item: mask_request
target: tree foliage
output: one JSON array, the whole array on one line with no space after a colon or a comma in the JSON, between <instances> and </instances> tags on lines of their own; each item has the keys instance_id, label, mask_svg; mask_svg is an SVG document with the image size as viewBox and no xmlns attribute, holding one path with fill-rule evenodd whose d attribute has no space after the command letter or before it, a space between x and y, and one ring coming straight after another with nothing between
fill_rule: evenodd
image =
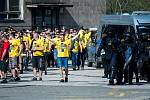
<instances>
[{"instance_id":1,"label":"tree foliage","mask_svg":"<svg viewBox=\"0 0 150 100\"><path fill-rule=\"evenodd\" d=\"M144 11L142 10L150 11L150 0L106 0L107 6L107 12L108 14L121 13L130 12L128 13L135 11Z\"/></svg>"}]
</instances>

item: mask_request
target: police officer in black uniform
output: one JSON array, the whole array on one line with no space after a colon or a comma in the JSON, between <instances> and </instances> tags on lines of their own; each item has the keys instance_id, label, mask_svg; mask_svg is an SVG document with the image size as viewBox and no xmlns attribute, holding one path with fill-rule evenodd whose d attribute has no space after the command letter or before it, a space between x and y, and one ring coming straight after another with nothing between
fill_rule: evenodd
<instances>
[{"instance_id":1,"label":"police officer in black uniform","mask_svg":"<svg viewBox=\"0 0 150 100\"><path fill-rule=\"evenodd\" d=\"M150 82L150 73L149 75L150 69L150 34L148 33L141 33L143 34L139 34L139 41L138 41L140 45L139 48L139 53L137 59L138 57L138 64L139 66L138 67L140 75L140 79L142 79L143 81L143 79L147 81L148 82Z\"/></svg>"},{"instance_id":2,"label":"police officer in black uniform","mask_svg":"<svg viewBox=\"0 0 150 100\"><path fill-rule=\"evenodd\" d=\"M125 49L125 53L124 51L125 57L124 72L124 77L125 81L124 81L125 83L134 84L132 83L133 77L133 73L135 73L136 81L137 84L139 81L138 73L137 64L137 60L138 48L137 43L135 38L134 37L136 36L130 35L132 34L128 32L126 33L125 33L124 37L124 41L125 45L124 43Z\"/></svg>"},{"instance_id":3,"label":"police officer in black uniform","mask_svg":"<svg viewBox=\"0 0 150 100\"><path fill-rule=\"evenodd\" d=\"M111 58L110 65L111 70L109 83L110 85L114 85L114 79L116 79L116 84L118 85L122 85L123 83L122 84L123 74L123 67L124 61L122 53L121 45L121 41L119 37L119 35L115 34L115 33L116 32L112 31L114 33L108 32L110 33L108 34L112 33L111 34L110 38L111 37L110 45L109 45L112 52Z\"/></svg>"},{"instance_id":4,"label":"police officer in black uniform","mask_svg":"<svg viewBox=\"0 0 150 100\"><path fill-rule=\"evenodd\" d=\"M107 27L106 34L107 35L102 38L102 42L98 50L98 54L100 55L100 52L103 47L105 51L105 58L104 71L104 75L105 73L104 77L108 77L109 74L110 81L109 79L109 84L112 85L114 85L114 79L118 80L117 81L116 85L117 84L120 84L118 85L122 84L123 74L123 58L121 50L121 42L119 38L115 33L114 29L109 27L108 29Z\"/></svg>"},{"instance_id":5,"label":"police officer in black uniform","mask_svg":"<svg viewBox=\"0 0 150 100\"><path fill-rule=\"evenodd\" d=\"M104 62L103 67L104 65L104 76L101 78L106 78L110 77L110 72L111 68L110 67L110 63L112 52L110 48L109 43L111 41L111 37L110 37L108 33L107 35L107 31L109 31L109 29L107 29L106 32L105 31L102 35L102 40L100 45L98 49L97 56L100 57L101 50L104 49L105 53Z\"/></svg>"}]
</instances>

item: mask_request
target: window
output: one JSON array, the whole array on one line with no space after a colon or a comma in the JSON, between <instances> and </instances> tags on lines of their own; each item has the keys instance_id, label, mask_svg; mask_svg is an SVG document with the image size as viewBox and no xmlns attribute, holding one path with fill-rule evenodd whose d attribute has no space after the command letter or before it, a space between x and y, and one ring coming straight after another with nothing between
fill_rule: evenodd
<instances>
[{"instance_id":1,"label":"window","mask_svg":"<svg viewBox=\"0 0 150 100\"><path fill-rule=\"evenodd\" d=\"M9 11L19 11L19 0L9 0Z\"/></svg>"},{"instance_id":2,"label":"window","mask_svg":"<svg viewBox=\"0 0 150 100\"><path fill-rule=\"evenodd\" d=\"M0 12L2 12L6 10L6 0L0 0Z\"/></svg>"},{"instance_id":3,"label":"window","mask_svg":"<svg viewBox=\"0 0 150 100\"><path fill-rule=\"evenodd\" d=\"M23 20L23 0L0 0L0 20L15 20L20 19L18 20Z\"/></svg>"}]
</instances>

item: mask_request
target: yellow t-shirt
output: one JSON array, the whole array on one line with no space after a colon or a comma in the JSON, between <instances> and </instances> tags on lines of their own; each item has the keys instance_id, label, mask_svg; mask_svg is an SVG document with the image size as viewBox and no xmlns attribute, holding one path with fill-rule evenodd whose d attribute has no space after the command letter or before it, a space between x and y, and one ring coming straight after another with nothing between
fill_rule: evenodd
<instances>
[{"instance_id":1,"label":"yellow t-shirt","mask_svg":"<svg viewBox=\"0 0 150 100\"><path fill-rule=\"evenodd\" d=\"M69 44L71 43L71 39L67 39L69 40L65 40L64 42L58 41L55 42L57 49L57 53L58 51L57 57L69 57Z\"/></svg>"},{"instance_id":2,"label":"yellow t-shirt","mask_svg":"<svg viewBox=\"0 0 150 100\"><path fill-rule=\"evenodd\" d=\"M55 36L54 41L55 43L61 41L60 40L60 39L56 37ZM55 44L55 50L57 47L57 45Z\"/></svg>"},{"instance_id":3,"label":"yellow t-shirt","mask_svg":"<svg viewBox=\"0 0 150 100\"><path fill-rule=\"evenodd\" d=\"M23 41L25 44L26 48L29 48L29 40L28 36L23 36Z\"/></svg>"},{"instance_id":4,"label":"yellow t-shirt","mask_svg":"<svg viewBox=\"0 0 150 100\"><path fill-rule=\"evenodd\" d=\"M44 52L48 52L49 50L49 45L50 41L46 38L42 38L44 39L42 40L44 44Z\"/></svg>"},{"instance_id":5,"label":"yellow t-shirt","mask_svg":"<svg viewBox=\"0 0 150 100\"><path fill-rule=\"evenodd\" d=\"M78 33L79 35L79 39L82 39L83 37L83 35L85 31L81 29L81 31L80 29Z\"/></svg>"},{"instance_id":6,"label":"yellow t-shirt","mask_svg":"<svg viewBox=\"0 0 150 100\"><path fill-rule=\"evenodd\" d=\"M44 37L39 35L39 40L40 38L43 42L44 38Z\"/></svg>"},{"instance_id":7,"label":"yellow t-shirt","mask_svg":"<svg viewBox=\"0 0 150 100\"><path fill-rule=\"evenodd\" d=\"M67 34L66 36L65 34L65 40L71 39L71 34Z\"/></svg>"},{"instance_id":8,"label":"yellow t-shirt","mask_svg":"<svg viewBox=\"0 0 150 100\"><path fill-rule=\"evenodd\" d=\"M81 29L78 33L79 35L79 40L83 48L87 47L86 46L86 36L85 31Z\"/></svg>"},{"instance_id":9,"label":"yellow t-shirt","mask_svg":"<svg viewBox=\"0 0 150 100\"><path fill-rule=\"evenodd\" d=\"M80 39L80 41L82 45L83 48L86 48L88 42L89 42L90 33L91 32L87 33L83 35L82 34L82 39Z\"/></svg>"},{"instance_id":10,"label":"yellow t-shirt","mask_svg":"<svg viewBox=\"0 0 150 100\"><path fill-rule=\"evenodd\" d=\"M56 42L60 40L60 38L55 37L54 40L54 42Z\"/></svg>"},{"instance_id":11,"label":"yellow t-shirt","mask_svg":"<svg viewBox=\"0 0 150 100\"><path fill-rule=\"evenodd\" d=\"M32 40L30 34L27 34L29 45L31 45Z\"/></svg>"},{"instance_id":12,"label":"yellow t-shirt","mask_svg":"<svg viewBox=\"0 0 150 100\"><path fill-rule=\"evenodd\" d=\"M9 57L14 57L18 55L19 51L20 43L19 39L11 39L13 40L9 40L10 44L9 55Z\"/></svg>"},{"instance_id":13,"label":"yellow t-shirt","mask_svg":"<svg viewBox=\"0 0 150 100\"><path fill-rule=\"evenodd\" d=\"M43 41L40 39L36 40L33 41L32 49L36 49L34 50L42 48L44 45ZM33 56L43 56L43 52L45 51L37 51L39 50L33 52Z\"/></svg>"},{"instance_id":14,"label":"yellow t-shirt","mask_svg":"<svg viewBox=\"0 0 150 100\"><path fill-rule=\"evenodd\" d=\"M75 39L73 44L73 42L72 40L73 45L72 43L72 52L78 52L79 50L79 42L77 38L76 41Z\"/></svg>"}]
</instances>

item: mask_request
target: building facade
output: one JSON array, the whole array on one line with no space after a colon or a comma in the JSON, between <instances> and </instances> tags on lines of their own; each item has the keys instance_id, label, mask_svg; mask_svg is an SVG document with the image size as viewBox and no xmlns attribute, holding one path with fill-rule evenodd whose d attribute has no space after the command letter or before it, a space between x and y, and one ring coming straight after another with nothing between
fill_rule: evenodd
<instances>
[{"instance_id":1,"label":"building facade","mask_svg":"<svg viewBox=\"0 0 150 100\"><path fill-rule=\"evenodd\" d=\"M58 26L63 25L67 27L78 27L82 26L89 27L98 27L99 23L99 20L100 16L106 13L106 4L105 0L0 0L0 7L1 5L0 12L0 28L3 29L9 26L11 26L19 29L26 28L41 27L39 28L46 27L54 27Z\"/></svg>"}]
</instances>

